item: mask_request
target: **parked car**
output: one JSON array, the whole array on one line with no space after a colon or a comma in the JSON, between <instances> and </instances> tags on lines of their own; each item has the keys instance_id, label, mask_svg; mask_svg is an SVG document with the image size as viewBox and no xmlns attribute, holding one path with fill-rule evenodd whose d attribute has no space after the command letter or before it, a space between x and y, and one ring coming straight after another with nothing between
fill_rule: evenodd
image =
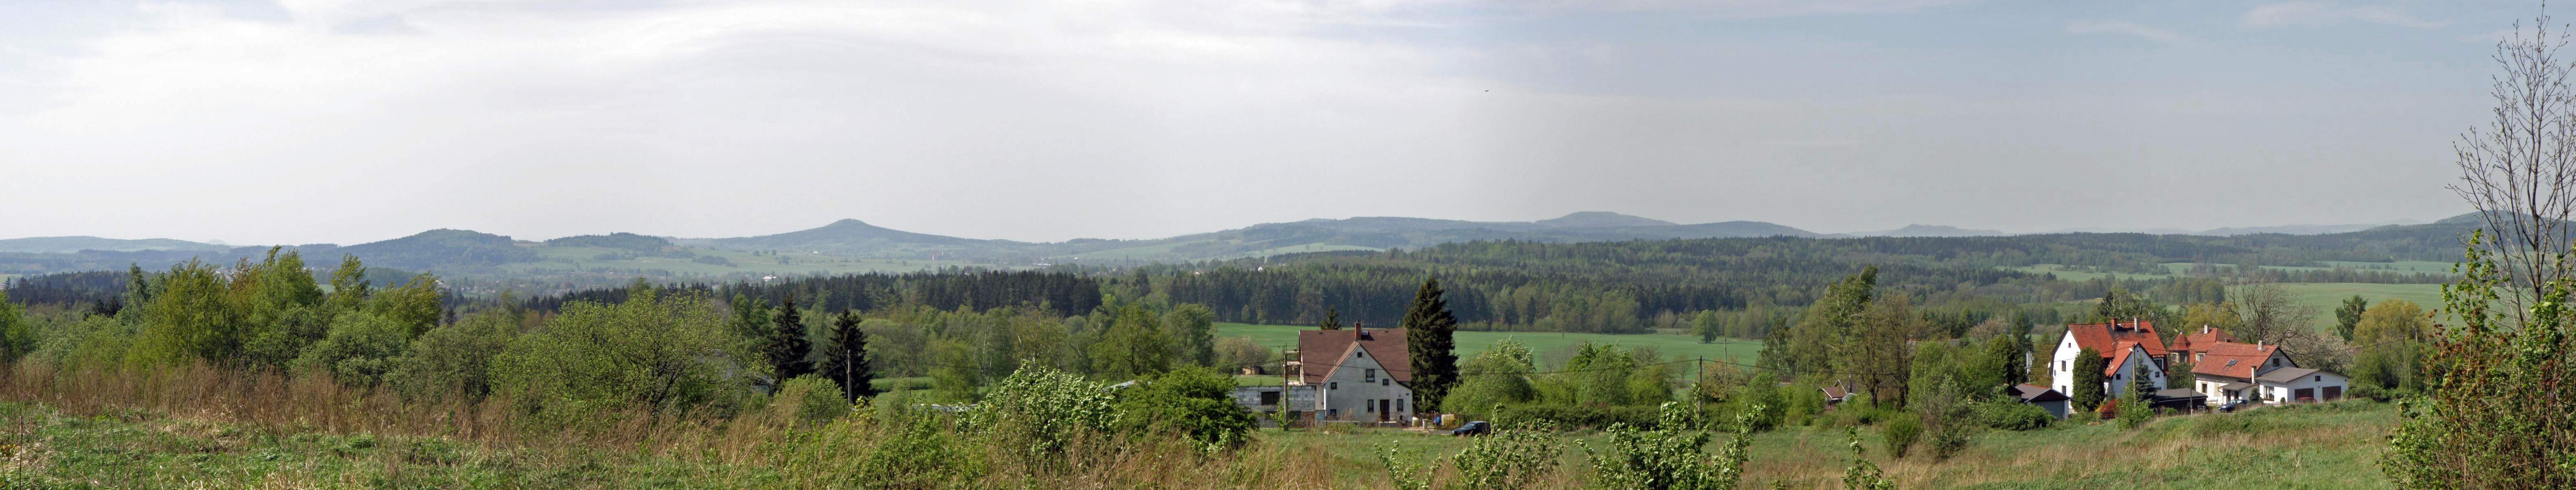
<instances>
[{"instance_id":1,"label":"parked car","mask_svg":"<svg viewBox=\"0 0 2576 490\"><path fill-rule=\"evenodd\" d=\"M2238 408L2242 401L2230 401L2222 405L2217 408L2217 412L2224 413L2231 413Z\"/></svg>"},{"instance_id":2,"label":"parked car","mask_svg":"<svg viewBox=\"0 0 2576 490\"><path fill-rule=\"evenodd\" d=\"M1491 431L1490 423L1486 421L1472 421L1464 424L1460 427L1452 430L1450 435L1455 436L1463 436L1486 435Z\"/></svg>"}]
</instances>

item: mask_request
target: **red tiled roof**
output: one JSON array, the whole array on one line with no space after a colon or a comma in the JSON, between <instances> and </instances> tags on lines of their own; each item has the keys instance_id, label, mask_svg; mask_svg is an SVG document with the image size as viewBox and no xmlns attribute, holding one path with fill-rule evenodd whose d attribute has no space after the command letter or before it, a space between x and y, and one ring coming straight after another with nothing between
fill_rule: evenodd
<instances>
[{"instance_id":1,"label":"red tiled roof","mask_svg":"<svg viewBox=\"0 0 2576 490\"><path fill-rule=\"evenodd\" d=\"M2214 344L2225 342L2236 342L2237 338L2224 331L2204 326L2201 331L2178 337L2172 350L2194 352L2204 351Z\"/></svg>"},{"instance_id":2,"label":"red tiled roof","mask_svg":"<svg viewBox=\"0 0 2576 490\"><path fill-rule=\"evenodd\" d=\"M2240 379L2253 379L2255 367L2263 363L2279 350L2279 345L2258 345L2230 342L2212 342L2205 347L2205 355L2194 363L2192 372L2197 375L2223 376ZM2232 365L2229 361L2235 361Z\"/></svg>"},{"instance_id":3,"label":"red tiled roof","mask_svg":"<svg viewBox=\"0 0 2576 490\"><path fill-rule=\"evenodd\" d=\"M1306 383L1321 383L1327 380L1345 357L1355 347L1364 348L1385 374L1398 383L1410 383L1411 369L1405 329L1345 329L1341 330L1307 330L1299 332L1298 341L1299 356L1303 366L1303 377ZM1359 341L1358 336L1364 331L1370 339Z\"/></svg>"},{"instance_id":4,"label":"red tiled roof","mask_svg":"<svg viewBox=\"0 0 2576 490\"><path fill-rule=\"evenodd\" d=\"M2112 356L2118 342L2135 342L2146 350L2149 355L2160 356L2167 354L2168 350L2151 321L2123 321L2122 322L2066 325L2068 332L2074 336L2079 348L2093 348L2106 357Z\"/></svg>"},{"instance_id":5,"label":"red tiled roof","mask_svg":"<svg viewBox=\"0 0 2576 490\"><path fill-rule=\"evenodd\" d=\"M2105 352L2109 359L2104 369L2103 376L2107 378L2114 376L2132 353L2137 351L2138 342L2123 341L2114 344L2112 352Z\"/></svg>"}]
</instances>

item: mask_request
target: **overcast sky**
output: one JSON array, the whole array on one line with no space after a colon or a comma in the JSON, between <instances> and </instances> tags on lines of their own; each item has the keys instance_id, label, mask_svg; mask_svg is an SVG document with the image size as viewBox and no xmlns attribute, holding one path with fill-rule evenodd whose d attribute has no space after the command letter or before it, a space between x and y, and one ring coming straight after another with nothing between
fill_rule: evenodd
<instances>
[{"instance_id":1,"label":"overcast sky","mask_svg":"<svg viewBox=\"0 0 2576 490\"><path fill-rule=\"evenodd\" d=\"M1928 223L2025 232L2080 227L2207 227L2434 219L2465 210L2448 191L2451 141L2483 117L2494 38L2539 10L2529 3L1734 1L1252 1L916 2L370 1L112 2L36 0L0 3L0 237L78 235L265 243L365 243L434 228L470 229L530 239L619 231L698 237L774 234L852 217L897 229L986 239L1146 238L1316 217L1392 216L1521 221L1599 209L1680 222L1763 220L1829 233Z\"/></svg>"}]
</instances>

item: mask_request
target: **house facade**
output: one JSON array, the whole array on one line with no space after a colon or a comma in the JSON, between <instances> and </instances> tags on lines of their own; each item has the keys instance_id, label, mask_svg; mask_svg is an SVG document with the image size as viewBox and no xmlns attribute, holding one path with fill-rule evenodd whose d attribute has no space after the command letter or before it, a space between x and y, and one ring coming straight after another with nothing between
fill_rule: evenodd
<instances>
[{"instance_id":1,"label":"house facade","mask_svg":"<svg viewBox=\"0 0 2576 490\"><path fill-rule=\"evenodd\" d=\"M1299 332L1297 349L1287 366L1283 398L1318 421L1383 422L1410 423L1418 401L1409 385L1411 370L1404 329L1352 329L1342 330L1312 330ZM1299 400L1299 390L1304 392L1304 401Z\"/></svg>"},{"instance_id":2,"label":"house facade","mask_svg":"<svg viewBox=\"0 0 2576 490\"><path fill-rule=\"evenodd\" d=\"M2194 345L2199 351L2193 369L2196 379L2193 390L2209 397L2208 403L2214 405L2236 402L2293 403L2336 400L2342 398L2349 385L2349 378L2339 373L2301 367L2277 345L2210 342Z\"/></svg>"},{"instance_id":3,"label":"house facade","mask_svg":"<svg viewBox=\"0 0 2576 490\"><path fill-rule=\"evenodd\" d=\"M2134 378L2145 376L2151 389L2160 390L2166 388L2169 353L2151 321L2133 320L2088 324L2070 324L2056 345L2049 369L2052 378L2050 388L2062 394L2074 393L2075 368L2083 349L2092 348L2106 361L2103 376L2106 395L2115 397L2126 395Z\"/></svg>"},{"instance_id":4,"label":"house facade","mask_svg":"<svg viewBox=\"0 0 2576 490\"><path fill-rule=\"evenodd\" d=\"M2341 399L2349 383L2349 378L2338 373L2308 368L2290 367L2273 370L2254 379L2258 392L2267 403L2308 403Z\"/></svg>"}]
</instances>

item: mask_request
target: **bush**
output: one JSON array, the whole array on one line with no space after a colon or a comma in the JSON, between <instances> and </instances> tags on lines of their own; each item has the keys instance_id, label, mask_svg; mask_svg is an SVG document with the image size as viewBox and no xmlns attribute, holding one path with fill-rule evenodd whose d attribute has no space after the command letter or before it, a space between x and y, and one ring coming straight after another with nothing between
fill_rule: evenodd
<instances>
[{"instance_id":1,"label":"bush","mask_svg":"<svg viewBox=\"0 0 2576 490\"><path fill-rule=\"evenodd\" d=\"M2152 420L2154 415L2153 409L2145 403L2136 398L2120 399L2116 416L2118 424L2123 430L2134 430L2144 425Z\"/></svg>"},{"instance_id":2,"label":"bush","mask_svg":"<svg viewBox=\"0 0 2576 490\"><path fill-rule=\"evenodd\" d=\"M1083 436L1107 434L1117 423L1119 415L1105 386L1077 375L1042 366L1023 366L995 386L991 394L964 417L961 429L997 436L1002 447L1024 448L1023 456L1035 459L1039 456L1060 453L1075 439Z\"/></svg>"},{"instance_id":3,"label":"bush","mask_svg":"<svg viewBox=\"0 0 2576 490\"><path fill-rule=\"evenodd\" d=\"M2036 405L2014 402L1995 401L1978 404L1975 409L1978 418L1991 428L2017 431L2038 429L2048 427L2058 419Z\"/></svg>"},{"instance_id":4,"label":"bush","mask_svg":"<svg viewBox=\"0 0 2576 490\"><path fill-rule=\"evenodd\" d=\"M807 423L825 422L850 412L853 406L840 398L842 392L835 382L819 376L810 374L793 378L782 384L772 401L772 408L780 417Z\"/></svg>"},{"instance_id":5,"label":"bush","mask_svg":"<svg viewBox=\"0 0 2576 490\"><path fill-rule=\"evenodd\" d=\"M1194 367L1166 372L1152 377L1121 395L1118 405L1120 424L1131 432L1162 431L1178 432L1204 453L1234 448L1247 440L1246 436L1257 424L1254 415L1234 403L1231 393L1235 385L1232 378L1207 368Z\"/></svg>"},{"instance_id":6,"label":"bush","mask_svg":"<svg viewBox=\"0 0 2576 490\"><path fill-rule=\"evenodd\" d=\"M1920 420L1914 417L1905 417L1899 416L1888 420L1882 428L1882 433L1886 450L1895 458L1902 458L1907 454L1908 448L1914 444L1921 436L1923 431Z\"/></svg>"},{"instance_id":7,"label":"bush","mask_svg":"<svg viewBox=\"0 0 2576 490\"><path fill-rule=\"evenodd\" d=\"M1532 488L1546 475L1553 472L1561 454L1564 440L1544 426L1499 430L1487 436L1475 438L1451 460L1458 481L1449 482L1451 487L1475 489L1515 489Z\"/></svg>"},{"instance_id":8,"label":"bush","mask_svg":"<svg viewBox=\"0 0 2576 490\"><path fill-rule=\"evenodd\" d=\"M1608 406L1527 405L1514 407L1507 406L1493 416L1492 422L1503 427L1522 427L1534 424L1549 424L1566 428L1606 428L1620 423L1638 427L1653 427L1656 423L1656 408L1649 406Z\"/></svg>"},{"instance_id":9,"label":"bush","mask_svg":"<svg viewBox=\"0 0 2576 490\"><path fill-rule=\"evenodd\" d=\"M1596 472L1596 484L1606 488L1643 488L1693 490L1733 489L1740 478L1751 436L1749 415L1739 417L1734 437L1714 454L1704 451L1713 434L1701 429L1695 413L1685 404L1669 402L1660 406L1658 430L1642 430L1626 425L1614 426L1610 431L1611 454L1606 455L1586 450Z\"/></svg>"},{"instance_id":10,"label":"bush","mask_svg":"<svg viewBox=\"0 0 2576 490\"><path fill-rule=\"evenodd\" d=\"M321 341L310 345L294 362L299 368L330 373L338 382L359 387L373 387L393 370L399 358L403 355L411 333L409 327L369 313L353 312L341 314L331 322L327 336Z\"/></svg>"}]
</instances>

